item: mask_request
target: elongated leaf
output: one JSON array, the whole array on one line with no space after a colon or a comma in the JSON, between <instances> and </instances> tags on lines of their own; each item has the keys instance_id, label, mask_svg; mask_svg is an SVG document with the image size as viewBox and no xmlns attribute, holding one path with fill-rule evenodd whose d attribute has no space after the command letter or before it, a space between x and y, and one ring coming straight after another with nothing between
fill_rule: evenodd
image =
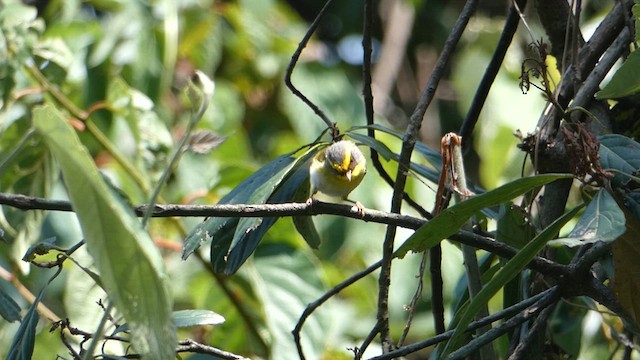
<instances>
[{"instance_id":1,"label":"elongated leaf","mask_svg":"<svg viewBox=\"0 0 640 360\"><path fill-rule=\"evenodd\" d=\"M475 214L485 208L498 205L508 201L533 189L558 179L568 178L572 175L562 174L545 174L525 178L521 178L490 191L466 200L447 209L417 230L397 251L399 257L403 257L408 251L419 252L423 251L433 246L456 232Z\"/></svg>"},{"instance_id":2,"label":"elongated leaf","mask_svg":"<svg viewBox=\"0 0 640 360\"><path fill-rule=\"evenodd\" d=\"M442 169L442 158L440 152L433 149L421 142L416 142L415 146L415 150L426 158L429 163L437 169ZM368 126L376 130L384 132L393 136L401 140L403 138L404 134L401 133L378 124L373 124L375 125L354 127L353 129L366 129ZM349 132L349 136L353 136L351 132Z\"/></svg>"},{"instance_id":3,"label":"elongated leaf","mask_svg":"<svg viewBox=\"0 0 640 360\"><path fill-rule=\"evenodd\" d=\"M368 136L356 133L348 133L349 137L350 137L358 142L363 144L376 151L387 161L392 160L398 160L398 155L390 149L383 143L378 140Z\"/></svg>"},{"instance_id":4,"label":"elongated leaf","mask_svg":"<svg viewBox=\"0 0 640 360\"><path fill-rule=\"evenodd\" d=\"M512 279L519 274L547 243L550 240L556 235L565 224L575 216L583 206L579 206L566 213L551 224L526 245L512 258L503 267L482 289L473 299L463 312L456 325L454 333L445 346L443 359L449 353L458 347L463 337L467 327L481 309L483 309L491 298Z\"/></svg>"},{"instance_id":5,"label":"elongated leaf","mask_svg":"<svg viewBox=\"0 0 640 360\"><path fill-rule=\"evenodd\" d=\"M316 229L315 225L311 216L293 216L292 220L295 227L298 232L312 249L318 249L321 243L321 239L319 234ZM293 200L295 202L303 202L310 198L310 187L309 178L307 177L294 195Z\"/></svg>"},{"instance_id":6,"label":"elongated leaf","mask_svg":"<svg viewBox=\"0 0 640 360\"><path fill-rule=\"evenodd\" d=\"M634 51L629 55L620 68L616 71L611 80L604 88L595 94L597 99L613 99L640 93L640 74L637 69L640 68L640 52Z\"/></svg>"},{"instance_id":7,"label":"elongated leaf","mask_svg":"<svg viewBox=\"0 0 640 360\"><path fill-rule=\"evenodd\" d=\"M20 308L18 304L7 294L0 288L0 314L5 320L9 322L18 321L21 319L20 312Z\"/></svg>"},{"instance_id":8,"label":"elongated leaf","mask_svg":"<svg viewBox=\"0 0 640 360\"><path fill-rule=\"evenodd\" d=\"M249 198L259 187L284 169L291 165L295 159L291 155L293 154L288 154L279 157L265 165L248 178L241 183L220 200L219 204L236 204L247 203ZM183 260L187 258L203 244L206 242L211 241L214 235L228 234L229 230L236 227L239 220L238 218L209 218L194 228L188 235L185 242L182 256ZM217 244L211 245L219 250L228 251L229 245L224 250L223 241L216 239ZM233 234L228 235L230 240Z\"/></svg>"},{"instance_id":9,"label":"elongated leaf","mask_svg":"<svg viewBox=\"0 0 640 360\"><path fill-rule=\"evenodd\" d=\"M618 171L614 173L613 186L625 186L631 179L628 175L636 175L640 168L640 144L632 139L618 134L609 134L599 137L600 145L599 151L600 163L604 169L614 169Z\"/></svg>"},{"instance_id":10,"label":"elongated leaf","mask_svg":"<svg viewBox=\"0 0 640 360\"><path fill-rule=\"evenodd\" d=\"M177 342L174 325L170 316L172 304L160 254L130 208L126 207L112 193L99 174L90 156L63 115L50 105L34 109L34 125L60 164L63 176L72 204L80 223L89 252L94 259L106 291L132 328L132 341L134 348L146 358L166 359L174 357Z\"/></svg>"},{"instance_id":11,"label":"elongated leaf","mask_svg":"<svg viewBox=\"0 0 640 360\"><path fill-rule=\"evenodd\" d=\"M209 310L181 310L173 312L172 317L177 327L187 327L201 325L218 325L224 323L225 320L224 317L219 314Z\"/></svg>"},{"instance_id":12,"label":"elongated leaf","mask_svg":"<svg viewBox=\"0 0 640 360\"><path fill-rule=\"evenodd\" d=\"M221 260L217 259L216 264L225 263L224 273L228 275L235 273L239 268L254 251L262 238L273 224L277 221L278 217L270 217L268 218L243 218L239 220L228 254ZM285 181L280 180L277 190L268 199L267 203L281 203L290 202L294 197L296 193L308 177L308 166L300 166L314 153L308 153L295 162L296 167L288 169L288 172L295 171L293 174L289 174ZM214 254L212 253L210 258L214 259ZM217 271L223 270L218 268L213 268ZM215 254L219 257L222 254Z\"/></svg>"},{"instance_id":13,"label":"elongated leaf","mask_svg":"<svg viewBox=\"0 0 640 360\"><path fill-rule=\"evenodd\" d=\"M576 225L567 238L558 239L550 242L549 245L554 245L559 244L573 247L595 242L597 241L612 242L625 232L625 215L616 202L606 189L601 189L593 198L590 202Z\"/></svg>"},{"instance_id":14,"label":"elongated leaf","mask_svg":"<svg viewBox=\"0 0 640 360\"><path fill-rule=\"evenodd\" d=\"M38 304L42 301L45 293L46 287L44 287L29 308L23 319L17 332L14 337L11 347L7 356L7 360L31 360L34 348L36 327L39 319L37 308Z\"/></svg>"}]
</instances>

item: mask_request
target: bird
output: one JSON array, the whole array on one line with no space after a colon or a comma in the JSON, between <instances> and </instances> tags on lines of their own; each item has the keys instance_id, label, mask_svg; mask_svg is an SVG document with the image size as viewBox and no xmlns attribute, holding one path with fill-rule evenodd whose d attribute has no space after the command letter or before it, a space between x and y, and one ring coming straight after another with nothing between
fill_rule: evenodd
<instances>
[{"instance_id":1,"label":"bird","mask_svg":"<svg viewBox=\"0 0 640 360\"><path fill-rule=\"evenodd\" d=\"M347 140L339 140L317 153L313 158L310 169L311 196L308 201L312 203L314 195L319 192L331 197L339 198L354 203L359 214L364 215L364 209L360 203L351 200L346 197L361 183L366 173L366 160L364 155L354 142Z\"/></svg>"}]
</instances>

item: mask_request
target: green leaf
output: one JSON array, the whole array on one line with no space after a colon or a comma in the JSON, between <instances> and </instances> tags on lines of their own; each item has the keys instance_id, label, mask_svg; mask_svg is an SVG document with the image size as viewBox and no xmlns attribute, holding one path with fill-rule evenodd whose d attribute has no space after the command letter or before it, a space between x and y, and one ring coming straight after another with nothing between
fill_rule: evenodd
<instances>
[{"instance_id":1,"label":"green leaf","mask_svg":"<svg viewBox=\"0 0 640 360\"><path fill-rule=\"evenodd\" d=\"M201 325L218 325L224 323L225 320L224 317L219 314L209 310L182 310L178 311L173 311L172 317L177 327L187 327Z\"/></svg>"},{"instance_id":2,"label":"green leaf","mask_svg":"<svg viewBox=\"0 0 640 360\"><path fill-rule=\"evenodd\" d=\"M234 236L230 245L228 254L221 260L215 263L225 263L224 273L228 275L235 273L239 268L254 251L262 238L271 226L277 221L278 217L271 217L267 218L243 218L239 220ZM302 164L306 164L307 160L315 153L308 151L305 155L297 159L290 168L284 169L286 172L281 173L270 180L258 189L250 199L250 203L263 203L262 195L261 191L264 191L263 186L267 188L267 191L272 191L269 195L267 203L282 203L291 202L298 190L309 176L308 166L299 166ZM277 185L277 189L273 192L272 185ZM213 252L211 258L215 258ZM216 272L222 269L216 268Z\"/></svg>"},{"instance_id":3,"label":"green leaf","mask_svg":"<svg viewBox=\"0 0 640 360\"><path fill-rule=\"evenodd\" d=\"M625 208L624 213L626 220L626 224L625 231L618 241L613 242L611 246L614 266L614 272L612 280L609 285L622 306L632 318L635 322L634 326L638 327L640 322L640 298L638 295L640 292L640 282L638 282L638 273L640 273L640 244L638 240L640 237L640 221L628 211Z\"/></svg>"},{"instance_id":4,"label":"green leaf","mask_svg":"<svg viewBox=\"0 0 640 360\"><path fill-rule=\"evenodd\" d=\"M303 252L294 251L281 245L264 245L256 254L250 274L250 279L256 292L264 307L266 323L272 337L270 358L282 360L299 359L291 333L307 304L318 298L324 291L321 280L315 265ZM307 358L312 359L319 359L327 345L328 324L321 321L327 317L322 315L326 309L320 309L307 319L301 333L301 343Z\"/></svg>"},{"instance_id":5,"label":"green leaf","mask_svg":"<svg viewBox=\"0 0 640 360\"><path fill-rule=\"evenodd\" d=\"M246 203L255 190L278 173L290 165L295 160L291 155L293 154L288 154L279 157L265 165L241 183L219 201L219 204L239 204ZM187 236L184 246L182 257L184 261L205 242L215 239L217 242L211 245L222 250L226 247L220 245L225 243L219 237L224 234L230 238L233 233L229 235L229 230L236 227L239 218L209 218L194 228ZM224 251L228 251L228 244Z\"/></svg>"},{"instance_id":6,"label":"green leaf","mask_svg":"<svg viewBox=\"0 0 640 360\"><path fill-rule=\"evenodd\" d=\"M433 246L458 231L472 216L485 208L501 204L525 193L533 189L558 179L571 178L571 175L565 174L545 174L525 178L521 178L490 191L461 202L447 209L421 227L401 245L397 252L399 257L404 257L408 251L419 252L423 251Z\"/></svg>"},{"instance_id":7,"label":"green leaf","mask_svg":"<svg viewBox=\"0 0 640 360\"><path fill-rule=\"evenodd\" d=\"M355 133L348 133L348 136L360 143L361 143L378 152L386 161L393 160L397 161L399 156L388 148L385 144L378 140L374 138L370 137L366 135Z\"/></svg>"},{"instance_id":8,"label":"green leaf","mask_svg":"<svg viewBox=\"0 0 640 360\"><path fill-rule=\"evenodd\" d=\"M570 247L593 243L597 241L612 242L625 232L625 216L615 200L606 189L601 189L593 198L588 205L577 224L568 236L568 237L551 241L548 245L565 245Z\"/></svg>"},{"instance_id":9,"label":"green leaf","mask_svg":"<svg viewBox=\"0 0 640 360\"><path fill-rule=\"evenodd\" d=\"M501 210L501 217L497 220L496 241L498 241L509 245L515 248L519 249L526 245L531 239L533 237L535 229L528 219L527 212L522 208L511 203L502 205Z\"/></svg>"},{"instance_id":10,"label":"green leaf","mask_svg":"<svg viewBox=\"0 0 640 360\"><path fill-rule=\"evenodd\" d=\"M599 151L600 163L604 169L613 169L618 170L614 174L612 182L614 186L625 186L631 179L630 175L635 175L640 167L640 143L639 143L628 137L616 134L609 134L599 137L600 145Z\"/></svg>"},{"instance_id":11,"label":"green leaf","mask_svg":"<svg viewBox=\"0 0 640 360\"><path fill-rule=\"evenodd\" d=\"M9 322L18 321L21 319L20 312L20 308L18 304L4 291L0 288L0 314L5 320Z\"/></svg>"},{"instance_id":12,"label":"green leaf","mask_svg":"<svg viewBox=\"0 0 640 360\"><path fill-rule=\"evenodd\" d=\"M613 99L636 94L640 91L640 72L638 71L640 68L640 52L634 50L627 58L618 70L614 74L610 81L602 90L598 91L595 95L597 99Z\"/></svg>"},{"instance_id":13,"label":"green leaf","mask_svg":"<svg viewBox=\"0 0 640 360\"><path fill-rule=\"evenodd\" d=\"M26 313L14 337L11 347L7 356L7 360L31 360L35 343L35 336L36 328L39 318L37 307L44 297L46 285L40 292Z\"/></svg>"},{"instance_id":14,"label":"green leaf","mask_svg":"<svg viewBox=\"0 0 640 360\"><path fill-rule=\"evenodd\" d=\"M442 169L442 157L439 151L433 149L421 142L416 142L415 146L415 150L422 155L423 155L428 162L437 169ZM378 124L373 124L375 125L353 127L353 129L365 129L369 127L373 128L375 130L381 131L391 135L401 140L403 138L404 134L390 129ZM352 132L348 134L351 136Z\"/></svg>"},{"instance_id":15,"label":"green leaf","mask_svg":"<svg viewBox=\"0 0 640 360\"><path fill-rule=\"evenodd\" d=\"M172 358L175 354L176 339L175 328L170 315L172 303L163 266L161 255L131 209L123 205L112 193L102 179L86 149L80 142L74 131L61 113L51 106L42 106L34 109L34 125L60 164L64 181L71 201L81 226L89 252L94 259L105 289L132 329L132 342L134 349L146 358Z\"/></svg>"},{"instance_id":16,"label":"green leaf","mask_svg":"<svg viewBox=\"0 0 640 360\"><path fill-rule=\"evenodd\" d=\"M318 249L321 243L321 239L311 216L292 216L292 220L295 227L298 232L312 249ZM310 198L310 188L309 177L307 177L298 189L293 198L293 202L303 202Z\"/></svg>"},{"instance_id":17,"label":"green leaf","mask_svg":"<svg viewBox=\"0 0 640 360\"><path fill-rule=\"evenodd\" d=\"M484 308L490 299L513 278L519 274L547 243L550 240L557 234L564 225L578 213L582 206L578 206L560 217L534 238L513 257L504 266L482 289L472 300L459 317L454 333L445 346L443 358L452 351L457 348L460 342L463 338L468 325L479 311Z\"/></svg>"}]
</instances>

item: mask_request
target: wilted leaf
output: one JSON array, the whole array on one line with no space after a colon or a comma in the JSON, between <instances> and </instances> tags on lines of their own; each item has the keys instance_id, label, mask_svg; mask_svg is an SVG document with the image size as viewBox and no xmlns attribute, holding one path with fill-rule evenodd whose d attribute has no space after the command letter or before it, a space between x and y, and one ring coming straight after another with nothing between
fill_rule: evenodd
<instances>
[{"instance_id":1,"label":"wilted leaf","mask_svg":"<svg viewBox=\"0 0 640 360\"><path fill-rule=\"evenodd\" d=\"M188 150L200 154L205 154L213 150L222 144L226 139L226 137L217 134L210 131L204 130L200 130L194 132L189 140Z\"/></svg>"},{"instance_id":2,"label":"wilted leaf","mask_svg":"<svg viewBox=\"0 0 640 360\"><path fill-rule=\"evenodd\" d=\"M125 206L112 193L102 179L86 149L81 143L74 131L61 113L51 106L44 106L34 109L34 125L60 164L65 184L71 201L81 226L88 249L96 264L106 291L132 328L132 342L136 351L149 358L165 359L174 357L177 342L174 325L170 316L172 306L161 256L131 209Z\"/></svg>"},{"instance_id":3,"label":"wilted leaf","mask_svg":"<svg viewBox=\"0 0 640 360\"><path fill-rule=\"evenodd\" d=\"M549 246L559 244L573 247L595 242L597 241L612 242L625 232L625 217L623 212L618 205L615 200L606 189L601 189L593 198L588 205L577 224L567 237L549 242Z\"/></svg>"}]
</instances>

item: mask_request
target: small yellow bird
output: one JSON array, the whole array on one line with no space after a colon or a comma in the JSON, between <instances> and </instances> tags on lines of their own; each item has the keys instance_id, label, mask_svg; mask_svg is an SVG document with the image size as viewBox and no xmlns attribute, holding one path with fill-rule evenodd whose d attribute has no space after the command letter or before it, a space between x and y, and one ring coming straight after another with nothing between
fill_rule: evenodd
<instances>
[{"instance_id":1,"label":"small yellow bird","mask_svg":"<svg viewBox=\"0 0 640 360\"><path fill-rule=\"evenodd\" d=\"M314 156L310 169L311 199L318 191L329 196L336 197L353 202L346 198L362 181L366 173L366 158L354 142L347 140L340 140L327 147ZM356 206L362 213L362 208L356 201Z\"/></svg>"}]
</instances>

